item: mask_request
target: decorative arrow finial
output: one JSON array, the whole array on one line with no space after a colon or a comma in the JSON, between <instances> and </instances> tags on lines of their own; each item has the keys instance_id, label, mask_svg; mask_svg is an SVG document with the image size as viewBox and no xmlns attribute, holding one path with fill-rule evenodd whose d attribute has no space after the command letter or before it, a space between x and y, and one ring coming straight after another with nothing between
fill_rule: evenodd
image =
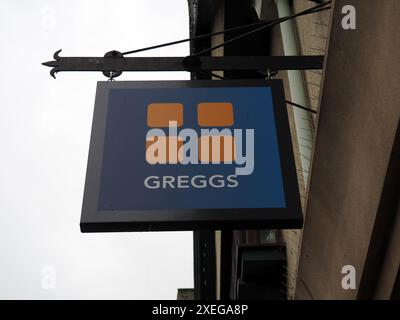
<instances>
[{"instance_id":1,"label":"decorative arrow finial","mask_svg":"<svg viewBox=\"0 0 400 320\"><path fill-rule=\"evenodd\" d=\"M50 75L55 79L56 79L55 74L59 71L60 61L61 57L60 59L59 53L63 50L61 49L54 53L53 58L56 60L54 61L50 61L42 63L42 65L50 67L52 67L51 72L50 70Z\"/></svg>"}]
</instances>

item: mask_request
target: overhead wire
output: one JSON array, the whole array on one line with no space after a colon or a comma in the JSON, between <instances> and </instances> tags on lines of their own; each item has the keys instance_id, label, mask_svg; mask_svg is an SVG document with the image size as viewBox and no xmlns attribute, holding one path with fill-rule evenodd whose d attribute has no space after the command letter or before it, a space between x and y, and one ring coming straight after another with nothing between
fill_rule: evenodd
<instances>
[{"instance_id":1,"label":"overhead wire","mask_svg":"<svg viewBox=\"0 0 400 320\"><path fill-rule=\"evenodd\" d=\"M309 108L306 107L288 100L285 100L286 103L290 105L304 110L312 113L317 114L317 111L313 109ZM223 80L229 80L227 77L223 76L221 76L212 72L201 70L200 71L200 72L216 78Z\"/></svg>"},{"instance_id":2,"label":"overhead wire","mask_svg":"<svg viewBox=\"0 0 400 320\"><path fill-rule=\"evenodd\" d=\"M206 38L211 37L216 35L225 34L232 32L250 28L253 27L259 27L233 38L226 41L213 47L208 48L196 53L191 55L200 55L209 51L212 51L227 44L269 27L276 25L288 20L302 16L330 9L332 7L326 7L333 1L328 1L323 3L295 14L285 17L280 18L270 21L266 21L258 22L230 28L220 31L209 33L188 38L160 44L150 46L129 51L123 52L122 55L127 55L151 50L183 43Z\"/></svg>"}]
</instances>

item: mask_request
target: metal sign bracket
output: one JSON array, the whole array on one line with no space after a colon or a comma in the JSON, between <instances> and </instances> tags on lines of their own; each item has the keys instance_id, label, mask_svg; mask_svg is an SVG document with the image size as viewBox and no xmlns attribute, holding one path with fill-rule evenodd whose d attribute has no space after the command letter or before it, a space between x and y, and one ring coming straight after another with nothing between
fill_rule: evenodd
<instances>
[{"instance_id":1,"label":"metal sign bracket","mask_svg":"<svg viewBox=\"0 0 400 320\"><path fill-rule=\"evenodd\" d=\"M60 49L54 53L54 60L42 63L42 64L51 68L50 75L55 78L56 73L67 71L99 71L109 78L116 78L124 72L141 71L185 71L189 72L204 71L261 70L292 70L323 69L324 56L319 55L311 56L225 56L221 57L211 56L164 57L126 57L120 52L114 50L106 53L104 57L59 57Z\"/></svg>"}]
</instances>

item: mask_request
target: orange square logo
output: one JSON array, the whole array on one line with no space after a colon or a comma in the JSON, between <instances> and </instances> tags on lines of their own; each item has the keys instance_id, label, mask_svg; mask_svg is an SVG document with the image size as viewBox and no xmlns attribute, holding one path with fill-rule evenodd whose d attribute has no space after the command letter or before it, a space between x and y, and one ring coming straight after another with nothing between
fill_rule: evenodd
<instances>
[{"instance_id":1,"label":"orange square logo","mask_svg":"<svg viewBox=\"0 0 400 320\"><path fill-rule=\"evenodd\" d=\"M198 123L199 126L209 127L228 126L232 126L234 123L233 107L231 103L213 103L207 102L209 103L199 103L197 107Z\"/></svg>"},{"instance_id":2,"label":"orange square logo","mask_svg":"<svg viewBox=\"0 0 400 320\"><path fill-rule=\"evenodd\" d=\"M147 126L152 128L156 128L169 127L170 121L174 121L177 123L177 127L183 126L183 105L179 103L153 103L148 105L147 110Z\"/></svg>"}]
</instances>

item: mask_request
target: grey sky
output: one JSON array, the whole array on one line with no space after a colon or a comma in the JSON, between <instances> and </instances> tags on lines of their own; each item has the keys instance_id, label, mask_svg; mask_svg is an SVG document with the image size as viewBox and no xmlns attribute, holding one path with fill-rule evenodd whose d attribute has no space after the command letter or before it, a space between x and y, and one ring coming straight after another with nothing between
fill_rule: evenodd
<instances>
[{"instance_id":1,"label":"grey sky","mask_svg":"<svg viewBox=\"0 0 400 320\"><path fill-rule=\"evenodd\" d=\"M48 68L39 64L52 59L53 52L62 48L61 56L100 56L112 49L123 51L188 37L187 0L123 0L103 1L76 0L62 1L20 0L1 0L0 5L1 76L0 81L0 250L0 299L90 298L175 299L177 287L193 287L192 232L80 234L79 223L94 101L96 81L106 79L99 73L59 73L56 81L50 77ZM188 79L188 73L125 73L117 80ZM56 272L56 289L42 289L43 269L50 265ZM141 54L179 56L188 54L188 44Z\"/></svg>"}]
</instances>

